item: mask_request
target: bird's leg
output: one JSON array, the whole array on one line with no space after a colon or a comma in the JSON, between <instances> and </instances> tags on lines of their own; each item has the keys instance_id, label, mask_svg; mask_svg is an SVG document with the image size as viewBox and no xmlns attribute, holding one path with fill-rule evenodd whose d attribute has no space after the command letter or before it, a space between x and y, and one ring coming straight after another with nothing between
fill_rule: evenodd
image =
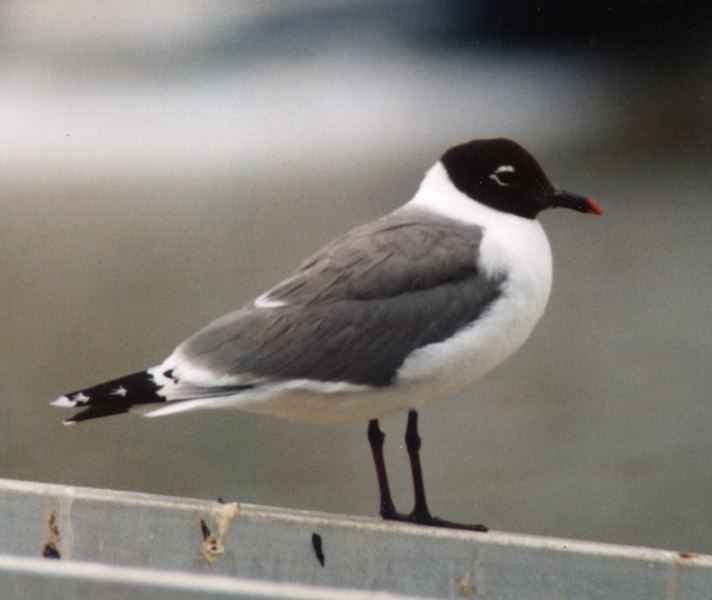
<instances>
[{"instance_id":1,"label":"bird's leg","mask_svg":"<svg viewBox=\"0 0 712 600\"><path fill-rule=\"evenodd\" d=\"M427 505L425 494L421 463L419 456L421 441L417 428L418 424L418 413L414 410L410 410L408 414L407 426L405 436L406 446L409 457L412 475L415 501L413 510L410 514L410 519L414 522L418 522L426 523L433 519Z\"/></svg>"},{"instance_id":2,"label":"bird's leg","mask_svg":"<svg viewBox=\"0 0 712 600\"><path fill-rule=\"evenodd\" d=\"M378 482L380 498L380 513L384 520L405 520L405 515L397 512L392 499L389 486L383 452L383 448L385 435L380 429L377 418L369 421L368 432L368 437L374 461Z\"/></svg>"},{"instance_id":3,"label":"bird's leg","mask_svg":"<svg viewBox=\"0 0 712 600\"><path fill-rule=\"evenodd\" d=\"M396 511L391 495L386 470L383 450L385 435L380 429L377 418L369 421L368 436L376 470L380 496L380 514L386 520L392 520L432 526L477 531L487 531L486 527L480 524L474 525L462 524L448 521L432 516L429 511L425 495L422 471L419 455L421 440L417 430L418 416L416 410L409 410L405 439L410 461L413 480L415 499L414 509L409 515Z\"/></svg>"},{"instance_id":4,"label":"bird's leg","mask_svg":"<svg viewBox=\"0 0 712 600\"><path fill-rule=\"evenodd\" d=\"M421 439L418 433L418 415L416 410L409 410L405 439L410 462L413 481L415 501L413 511L407 516L406 520L414 523L433 526L476 531L488 531L487 527L480 524L470 525L451 522L432 516L428 508L425 494L422 470L419 454L421 443Z\"/></svg>"}]
</instances>

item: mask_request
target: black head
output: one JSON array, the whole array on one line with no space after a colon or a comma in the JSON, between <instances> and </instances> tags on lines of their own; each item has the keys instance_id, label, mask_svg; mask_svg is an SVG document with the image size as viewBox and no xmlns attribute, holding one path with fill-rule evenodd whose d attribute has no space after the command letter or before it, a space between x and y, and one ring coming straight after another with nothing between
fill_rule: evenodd
<instances>
[{"instance_id":1,"label":"black head","mask_svg":"<svg viewBox=\"0 0 712 600\"><path fill-rule=\"evenodd\" d=\"M553 207L565 207L581 212L599 215L603 213L595 202L575 193L560 190L551 183L539 164L524 148L509 139L499 138L471 141L451 148L440 158L454 186L469 197L498 210L533 219L542 210Z\"/></svg>"}]
</instances>

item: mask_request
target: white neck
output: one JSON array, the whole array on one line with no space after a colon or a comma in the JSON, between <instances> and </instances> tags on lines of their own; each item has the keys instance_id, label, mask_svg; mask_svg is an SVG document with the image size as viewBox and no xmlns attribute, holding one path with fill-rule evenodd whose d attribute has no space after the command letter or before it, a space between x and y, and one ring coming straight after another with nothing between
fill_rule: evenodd
<instances>
[{"instance_id":1,"label":"white neck","mask_svg":"<svg viewBox=\"0 0 712 600\"><path fill-rule=\"evenodd\" d=\"M465 195L453 185L443 165L439 161L427 173L419 189L411 201L405 204L403 208L417 208L470 225L481 227L485 233L479 252L479 266L489 273L505 270L510 280L521 275L535 274L533 285L541 285L541 311L546 302L551 284L551 253L548 241L540 222L491 208Z\"/></svg>"},{"instance_id":2,"label":"white neck","mask_svg":"<svg viewBox=\"0 0 712 600\"><path fill-rule=\"evenodd\" d=\"M439 160L427 172L416 194L406 205L421 208L468 224L483 225L506 218L524 219L509 213L505 213L489 207L471 198L457 189L451 181L444 166Z\"/></svg>"}]
</instances>

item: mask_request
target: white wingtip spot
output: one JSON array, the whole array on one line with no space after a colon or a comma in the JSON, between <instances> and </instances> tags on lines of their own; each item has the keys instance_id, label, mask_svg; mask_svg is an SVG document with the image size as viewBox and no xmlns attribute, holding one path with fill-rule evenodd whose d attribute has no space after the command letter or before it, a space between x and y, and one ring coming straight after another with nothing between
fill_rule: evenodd
<instances>
[{"instance_id":1,"label":"white wingtip spot","mask_svg":"<svg viewBox=\"0 0 712 600\"><path fill-rule=\"evenodd\" d=\"M115 396L125 397L127 394L127 390L123 386L119 386L119 387L111 391L111 395L117 395Z\"/></svg>"},{"instance_id":2,"label":"white wingtip spot","mask_svg":"<svg viewBox=\"0 0 712 600\"><path fill-rule=\"evenodd\" d=\"M82 406L86 404L90 399L90 397L79 391L78 393L67 395L62 396L51 402L51 405L64 408L74 408L78 406Z\"/></svg>"},{"instance_id":3,"label":"white wingtip spot","mask_svg":"<svg viewBox=\"0 0 712 600\"><path fill-rule=\"evenodd\" d=\"M76 402L70 399L66 396L62 396L51 402L51 405L58 407L67 408L72 408L76 406Z\"/></svg>"}]
</instances>

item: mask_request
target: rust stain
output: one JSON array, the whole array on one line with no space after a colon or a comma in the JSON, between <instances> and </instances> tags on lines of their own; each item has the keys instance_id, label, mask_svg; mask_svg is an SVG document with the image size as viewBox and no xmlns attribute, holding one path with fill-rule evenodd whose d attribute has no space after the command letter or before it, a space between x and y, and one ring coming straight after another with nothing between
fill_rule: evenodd
<instances>
[{"instance_id":1,"label":"rust stain","mask_svg":"<svg viewBox=\"0 0 712 600\"><path fill-rule=\"evenodd\" d=\"M213 535L204 519L200 518L200 523L203 540L202 546L205 557L211 563L216 563L225 551L225 539L231 528L233 521L240 513L241 509L239 503L219 503L217 507L213 510L212 516L218 524L218 530L217 535Z\"/></svg>"},{"instance_id":2,"label":"rust stain","mask_svg":"<svg viewBox=\"0 0 712 600\"><path fill-rule=\"evenodd\" d=\"M48 520L48 523L50 535L46 543L42 547L41 553L44 558L59 559L62 558L58 548L60 540L59 531L57 523L57 515L56 511L52 511Z\"/></svg>"},{"instance_id":3,"label":"rust stain","mask_svg":"<svg viewBox=\"0 0 712 600\"><path fill-rule=\"evenodd\" d=\"M471 598L473 593L472 586L470 585L470 581L472 573L468 572L467 574L459 578L455 578L454 582L456 587L455 591L458 598Z\"/></svg>"},{"instance_id":4,"label":"rust stain","mask_svg":"<svg viewBox=\"0 0 712 600\"><path fill-rule=\"evenodd\" d=\"M200 519L201 530L203 537L203 552L207 560L212 563L216 562L224 552L224 544L213 535L204 520Z\"/></svg>"}]
</instances>

